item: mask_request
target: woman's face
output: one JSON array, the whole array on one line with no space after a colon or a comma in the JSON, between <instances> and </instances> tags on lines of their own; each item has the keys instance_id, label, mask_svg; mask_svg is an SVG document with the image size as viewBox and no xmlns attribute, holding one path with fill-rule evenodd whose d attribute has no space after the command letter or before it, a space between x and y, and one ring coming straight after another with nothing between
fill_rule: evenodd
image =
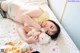
<instances>
[{"instance_id":1,"label":"woman's face","mask_svg":"<svg viewBox=\"0 0 80 53\"><path fill-rule=\"evenodd\" d=\"M42 26L49 35L55 34L57 32L57 28L54 23L53 23L49 21L46 21L42 23Z\"/></svg>"}]
</instances>

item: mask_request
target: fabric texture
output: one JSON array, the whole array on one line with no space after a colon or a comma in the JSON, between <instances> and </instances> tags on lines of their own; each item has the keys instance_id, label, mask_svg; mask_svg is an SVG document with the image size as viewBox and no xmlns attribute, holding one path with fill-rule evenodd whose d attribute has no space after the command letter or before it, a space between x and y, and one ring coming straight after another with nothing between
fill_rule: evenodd
<instances>
[{"instance_id":1,"label":"fabric texture","mask_svg":"<svg viewBox=\"0 0 80 53\"><path fill-rule=\"evenodd\" d=\"M13 20L13 17L11 11L11 4L12 0L10 2L9 0L8 7L7 11L10 19Z\"/></svg>"}]
</instances>

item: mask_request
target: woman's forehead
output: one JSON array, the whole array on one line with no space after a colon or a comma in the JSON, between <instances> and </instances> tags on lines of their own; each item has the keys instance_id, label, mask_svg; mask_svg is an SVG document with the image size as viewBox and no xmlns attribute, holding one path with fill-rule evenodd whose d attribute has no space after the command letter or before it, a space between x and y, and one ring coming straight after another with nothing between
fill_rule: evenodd
<instances>
[{"instance_id":1,"label":"woman's forehead","mask_svg":"<svg viewBox=\"0 0 80 53\"><path fill-rule=\"evenodd\" d=\"M56 27L56 26L53 22L49 21L49 25L50 24Z\"/></svg>"}]
</instances>

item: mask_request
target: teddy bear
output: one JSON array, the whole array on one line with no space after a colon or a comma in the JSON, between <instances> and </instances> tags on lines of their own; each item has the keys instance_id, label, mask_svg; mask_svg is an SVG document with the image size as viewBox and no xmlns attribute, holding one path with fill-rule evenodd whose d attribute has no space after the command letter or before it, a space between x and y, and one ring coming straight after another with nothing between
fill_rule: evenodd
<instances>
[{"instance_id":1,"label":"teddy bear","mask_svg":"<svg viewBox=\"0 0 80 53\"><path fill-rule=\"evenodd\" d=\"M5 53L32 53L30 51L30 47L29 46L26 42L22 42L20 41L16 43L15 43L11 41L10 42L6 42L3 46L0 47L0 50L4 50L2 51L0 51L0 52Z\"/></svg>"},{"instance_id":2,"label":"teddy bear","mask_svg":"<svg viewBox=\"0 0 80 53\"><path fill-rule=\"evenodd\" d=\"M39 44L45 44L49 43L51 38L46 34L45 33L41 33L39 36L39 42L38 40Z\"/></svg>"},{"instance_id":3,"label":"teddy bear","mask_svg":"<svg viewBox=\"0 0 80 53\"><path fill-rule=\"evenodd\" d=\"M39 34L39 39L38 43L41 44L45 44L49 43L51 39L50 36L48 36L45 32L43 27L41 30L40 36ZM29 31L27 35L30 36L34 33L38 32L34 29L30 30L32 31Z\"/></svg>"}]
</instances>

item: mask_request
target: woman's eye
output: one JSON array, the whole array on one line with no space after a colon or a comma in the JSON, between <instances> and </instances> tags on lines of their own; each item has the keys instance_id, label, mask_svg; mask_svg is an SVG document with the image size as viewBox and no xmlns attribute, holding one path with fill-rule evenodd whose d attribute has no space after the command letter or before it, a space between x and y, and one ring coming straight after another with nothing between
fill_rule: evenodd
<instances>
[{"instance_id":1,"label":"woman's eye","mask_svg":"<svg viewBox=\"0 0 80 53\"><path fill-rule=\"evenodd\" d=\"M54 26L49 27L52 29L54 29Z\"/></svg>"},{"instance_id":2,"label":"woman's eye","mask_svg":"<svg viewBox=\"0 0 80 53\"><path fill-rule=\"evenodd\" d=\"M46 33L48 34L49 32L47 29Z\"/></svg>"},{"instance_id":3,"label":"woman's eye","mask_svg":"<svg viewBox=\"0 0 80 53\"><path fill-rule=\"evenodd\" d=\"M53 28L53 26L49 27L52 28Z\"/></svg>"}]
</instances>

